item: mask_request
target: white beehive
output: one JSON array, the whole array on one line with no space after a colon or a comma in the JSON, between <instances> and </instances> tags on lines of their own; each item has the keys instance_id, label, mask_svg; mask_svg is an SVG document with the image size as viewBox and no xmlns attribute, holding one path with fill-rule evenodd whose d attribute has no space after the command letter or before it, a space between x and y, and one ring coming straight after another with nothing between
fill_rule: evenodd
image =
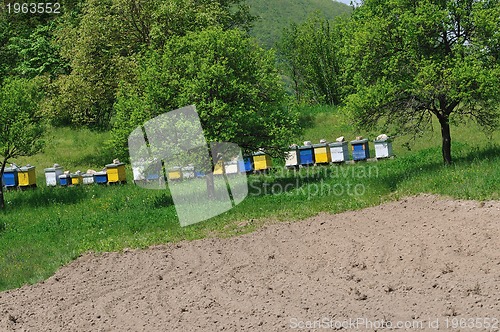
<instances>
[{"instance_id":1,"label":"white beehive","mask_svg":"<svg viewBox=\"0 0 500 332\"><path fill-rule=\"evenodd\" d=\"M190 165L186 166L181 168L182 173L182 177L185 179L191 179L195 177L195 173L194 166Z\"/></svg>"},{"instance_id":2,"label":"white beehive","mask_svg":"<svg viewBox=\"0 0 500 332\"><path fill-rule=\"evenodd\" d=\"M92 184L94 184L94 176L95 175L86 173L87 174L82 174L82 178L83 184L87 185Z\"/></svg>"},{"instance_id":3,"label":"white beehive","mask_svg":"<svg viewBox=\"0 0 500 332\"><path fill-rule=\"evenodd\" d=\"M331 162L336 163L348 161L349 159L348 142L344 141L340 141L338 142L330 143Z\"/></svg>"},{"instance_id":4,"label":"white beehive","mask_svg":"<svg viewBox=\"0 0 500 332\"><path fill-rule=\"evenodd\" d=\"M46 185L49 186L57 186L59 183L59 178L64 172L63 168L57 165L53 165L55 166L51 168L47 168L43 171L45 171Z\"/></svg>"},{"instance_id":5,"label":"white beehive","mask_svg":"<svg viewBox=\"0 0 500 332\"><path fill-rule=\"evenodd\" d=\"M384 141L374 141L375 152L377 160L378 159L391 157L393 154L392 147L392 143L389 139Z\"/></svg>"},{"instance_id":6,"label":"white beehive","mask_svg":"<svg viewBox=\"0 0 500 332\"><path fill-rule=\"evenodd\" d=\"M238 164L237 160L231 160L233 161L224 162L225 173L228 174L237 174L238 172Z\"/></svg>"},{"instance_id":7,"label":"white beehive","mask_svg":"<svg viewBox=\"0 0 500 332\"><path fill-rule=\"evenodd\" d=\"M299 166L300 164L299 150L298 149L295 149L288 151L285 158L285 166L288 168L295 168Z\"/></svg>"}]
</instances>

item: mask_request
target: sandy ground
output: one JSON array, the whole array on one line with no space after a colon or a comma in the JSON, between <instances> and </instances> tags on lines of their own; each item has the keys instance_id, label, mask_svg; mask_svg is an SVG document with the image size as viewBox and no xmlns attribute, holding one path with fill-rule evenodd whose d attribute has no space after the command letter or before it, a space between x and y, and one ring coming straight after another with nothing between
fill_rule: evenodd
<instances>
[{"instance_id":1,"label":"sandy ground","mask_svg":"<svg viewBox=\"0 0 500 332\"><path fill-rule=\"evenodd\" d=\"M83 256L62 269L47 281L0 294L0 331L226 331L351 330L374 331L406 326L399 330L411 330L500 331L500 202L455 201L428 195L422 195L362 210L335 215L323 214L300 222L272 224L254 233L228 239L208 239L140 250Z\"/></svg>"}]
</instances>

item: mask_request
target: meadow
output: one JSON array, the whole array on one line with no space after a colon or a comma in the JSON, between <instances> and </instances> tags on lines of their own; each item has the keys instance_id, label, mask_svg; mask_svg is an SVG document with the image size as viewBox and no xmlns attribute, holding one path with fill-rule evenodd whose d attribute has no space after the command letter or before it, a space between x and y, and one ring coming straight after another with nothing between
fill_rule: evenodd
<instances>
[{"instance_id":1,"label":"meadow","mask_svg":"<svg viewBox=\"0 0 500 332\"><path fill-rule=\"evenodd\" d=\"M37 167L38 188L34 190L5 192L7 209L0 212L0 290L10 289L44 280L62 266L86 252L120 251L126 248L140 248L171 242L217 236L224 237L249 232L267 223L302 219L322 212L334 213L377 205L383 202L421 193L431 193L449 196L457 199L498 200L500 190L500 132L485 134L473 123L462 123L452 127L454 165L445 168L442 163L439 127L427 137L418 139L408 148L408 137L397 137L392 145L396 158L374 162L363 162L352 165L338 165L311 167L297 172L284 170L282 160L275 160L275 168L266 175L249 175L249 196L235 208L219 216L192 226L182 228L178 223L174 206L168 190L146 190L132 184L131 170L127 168L129 183L124 185L102 186L95 185L66 188L46 188L43 170L56 162L73 172L77 170L85 171L89 168L99 170L114 158L102 143L110 138L109 133L95 132L84 129L57 128L47 134L47 147L42 154L14 161L20 165L29 163ZM348 141L359 135L372 139L379 133L358 131L334 109L326 107L304 107L301 112L306 129L296 139L297 145L306 139L316 143L322 138L332 141L343 134Z\"/></svg>"}]
</instances>

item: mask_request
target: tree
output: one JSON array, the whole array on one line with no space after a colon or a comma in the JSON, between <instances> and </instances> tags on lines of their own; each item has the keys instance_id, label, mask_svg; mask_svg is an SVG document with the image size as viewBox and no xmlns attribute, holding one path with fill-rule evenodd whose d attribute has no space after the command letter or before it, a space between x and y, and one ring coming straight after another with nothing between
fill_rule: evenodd
<instances>
[{"instance_id":1,"label":"tree","mask_svg":"<svg viewBox=\"0 0 500 332\"><path fill-rule=\"evenodd\" d=\"M224 29L237 28L248 28L252 18L248 13L248 9L240 4L242 0L170 0L166 1L156 0L87 0L77 19L71 19L72 13L66 14L57 34L57 42L60 46L62 56L70 63L71 71L68 75L60 75L54 84L49 102L45 104L45 111L56 123L85 125L96 128L109 128L113 114L113 109L119 82L127 79L130 72L134 71L137 57L150 48L161 49L168 39L174 36L183 35L190 31L198 31L211 26L220 26Z\"/></svg>"},{"instance_id":2,"label":"tree","mask_svg":"<svg viewBox=\"0 0 500 332\"><path fill-rule=\"evenodd\" d=\"M271 154L280 155L289 144L294 130L297 126L297 116L286 104L286 96L278 73L275 67L274 53L261 48L243 32L237 29L225 31L219 27L170 38L161 51L152 51L142 59L135 84L124 84L120 90L118 100L115 106L116 119L112 133L115 150L125 157L127 153L127 137L134 129L153 117L188 105L195 104L199 114L207 142L229 142L237 144L249 153L263 147Z\"/></svg>"},{"instance_id":3,"label":"tree","mask_svg":"<svg viewBox=\"0 0 500 332\"><path fill-rule=\"evenodd\" d=\"M499 1L455 0L426 1L420 0L367 0L355 9L347 28L349 32L344 43L345 69L350 85L346 88L351 95L346 98L347 109L351 111L360 125L370 127L382 122L385 126L396 125L402 133L422 134L430 126L433 115L439 120L442 137L442 154L445 165L452 163L450 121L471 118L487 129L494 129L498 124L500 97L500 75L499 52L500 10Z\"/></svg>"},{"instance_id":4,"label":"tree","mask_svg":"<svg viewBox=\"0 0 500 332\"><path fill-rule=\"evenodd\" d=\"M0 170L0 209L5 208L2 179L5 168L10 159L16 158L22 156L29 156L35 154L41 150L44 144L42 137L44 131L44 127L42 119L38 111L38 103L42 97L42 93L39 87L40 82L37 80L15 79L6 81L3 87L0 88L0 155L1 159Z\"/></svg>"},{"instance_id":5,"label":"tree","mask_svg":"<svg viewBox=\"0 0 500 332\"><path fill-rule=\"evenodd\" d=\"M0 5L0 60L0 85L6 77L16 77L31 78L37 75L44 74L48 74L53 77L65 70L65 64L59 56L57 46L52 42L54 31L59 20L59 15L47 14L17 14L9 13L6 7L7 1ZM68 1L63 0L62 5L65 10L68 5Z\"/></svg>"},{"instance_id":6,"label":"tree","mask_svg":"<svg viewBox=\"0 0 500 332\"><path fill-rule=\"evenodd\" d=\"M288 75L292 79L296 96L299 101L303 99L311 99L318 103L334 105L339 104L341 100L341 77L339 55L341 36L341 25L322 18L317 13L301 25L293 23L289 28L284 30L283 36L278 46L283 64Z\"/></svg>"},{"instance_id":7,"label":"tree","mask_svg":"<svg viewBox=\"0 0 500 332\"><path fill-rule=\"evenodd\" d=\"M38 25L29 36L25 37L21 36L15 36L10 38L10 42L9 49L15 52L18 64L13 71L17 76L27 78L33 78L39 75L48 74L54 79L57 75L66 73L67 69L67 65L60 57L57 49L52 40L54 31L56 24L52 21L45 24Z\"/></svg>"},{"instance_id":8,"label":"tree","mask_svg":"<svg viewBox=\"0 0 500 332\"><path fill-rule=\"evenodd\" d=\"M250 152L261 147L279 153L287 146L287 142L297 124L296 114L286 106L286 95L274 63L275 59L273 52L264 50L245 34L239 30L224 31L219 27L172 38L168 41L161 52L152 51L141 59L142 65L138 69L136 82L123 84L115 108L117 114L113 130L115 149L123 155L126 154L127 137L135 127L156 116L187 105L195 104L198 109L207 140L213 142L220 141L236 143Z\"/></svg>"}]
</instances>

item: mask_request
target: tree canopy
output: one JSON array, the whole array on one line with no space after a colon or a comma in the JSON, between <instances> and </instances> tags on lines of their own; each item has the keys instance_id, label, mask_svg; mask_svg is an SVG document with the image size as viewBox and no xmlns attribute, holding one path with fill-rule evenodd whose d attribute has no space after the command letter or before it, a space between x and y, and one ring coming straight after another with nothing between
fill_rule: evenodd
<instances>
[{"instance_id":1,"label":"tree canopy","mask_svg":"<svg viewBox=\"0 0 500 332\"><path fill-rule=\"evenodd\" d=\"M342 39L342 19L332 22L319 16L318 12L301 24L292 23L289 28L285 29L281 40L278 45L281 63L287 74L293 82L293 88L296 97L299 102L313 101L322 104L337 105L341 103L341 91L342 83L340 51Z\"/></svg>"},{"instance_id":2,"label":"tree canopy","mask_svg":"<svg viewBox=\"0 0 500 332\"><path fill-rule=\"evenodd\" d=\"M41 150L44 144L42 138L44 131L44 123L40 114L38 104L42 97L42 90L39 88L40 84L40 80L14 79L8 79L0 89L0 156L2 159L0 161L0 208L4 208L3 189L1 181L6 165L10 159L16 158L22 156L29 156L35 154Z\"/></svg>"},{"instance_id":3,"label":"tree canopy","mask_svg":"<svg viewBox=\"0 0 500 332\"><path fill-rule=\"evenodd\" d=\"M187 105L195 104L198 109L204 131L208 142L233 142L250 152L262 147L272 151L281 152L288 144L287 140L296 124L297 120L295 114L286 104L286 97L279 74L275 67L274 52L264 50L240 30L223 30L219 27L170 38L161 51L151 51L140 60L136 82L122 84L116 106L116 119L113 130L115 146L124 153L128 136L135 127L156 116Z\"/></svg>"},{"instance_id":4,"label":"tree canopy","mask_svg":"<svg viewBox=\"0 0 500 332\"><path fill-rule=\"evenodd\" d=\"M471 118L486 128L493 129L498 123L500 96L500 65L498 59L498 44L500 33L500 7L498 1L452 0L441 1L405 0L367 0L355 9L348 26L348 33L344 45L345 72L351 85L347 87L347 106L361 125L371 127L380 122L386 126L395 124L400 133L423 133L431 123L432 116L436 116L440 123L443 141L443 161L451 164L451 146L450 121Z\"/></svg>"},{"instance_id":5,"label":"tree canopy","mask_svg":"<svg viewBox=\"0 0 500 332\"><path fill-rule=\"evenodd\" d=\"M69 64L72 70L66 75L59 75L52 85L51 97L45 105L45 112L58 123L84 125L100 128L109 128L119 82L128 78L129 73L134 71L137 62L135 58L149 49L161 49L170 38L184 35L191 31L198 31L214 26L229 29L235 28L248 29L252 21L252 17L240 0L220 0L216 1L200 0L181 1L177 0L162 1L158 0L87 0L83 4L79 13L69 12L63 17L56 34L56 40L61 49L61 55Z\"/></svg>"}]
</instances>

